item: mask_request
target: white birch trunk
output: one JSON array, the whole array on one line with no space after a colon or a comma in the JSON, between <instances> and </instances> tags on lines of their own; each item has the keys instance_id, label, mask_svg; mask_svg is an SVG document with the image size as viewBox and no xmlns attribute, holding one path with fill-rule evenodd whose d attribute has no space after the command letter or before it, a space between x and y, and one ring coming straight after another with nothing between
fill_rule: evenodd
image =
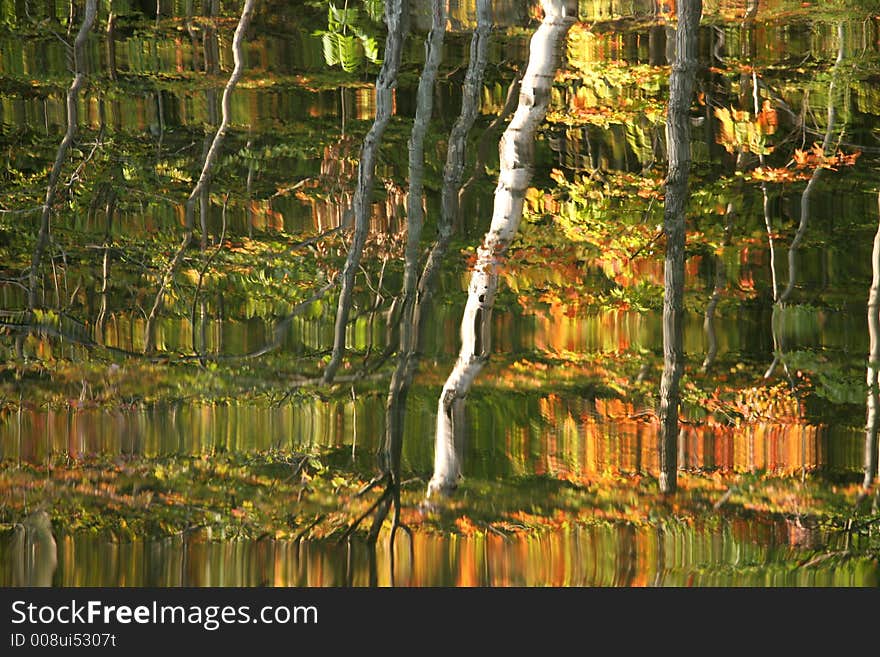
<instances>
[{"instance_id":1,"label":"white birch trunk","mask_svg":"<svg viewBox=\"0 0 880 657\"><path fill-rule=\"evenodd\" d=\"M52 532L51 519L46 511L40 510L31 514L20 523L15 525L13 538L10 548L10 557L13 573L13 586L22 587L51 587L58 562L56 542Z\"/></svg>"},{"instance_id":2,"label":"white birch trunk","mask_svg":"<svg viewBox=\"0 0 880 657\"><path fill-rule=\"evenodd\" d=\"M426 495L448 494L456 488L461 477L461 468L456 441L463 420L464 402L475 378L488 358L490 350L491 313L498 284L498 266L517 230L521 218L525 193L531 180L535 132L545 117L562 40L576 17L576 3L565 0L543 0L544 19L530 41L529 60L522 82L518 107L499 144L500 171L490 228L477 252L477 259L468 290L468 297L461 325L461 350L455 366L445 384L439 400L436 429L434 472Z\"/></svg>"},{"instance_id":3,"label":"white birch trunk","mask_svg":"<svg viewBox=\"0 0 880 657\"><path fill-rule=\"evenodd\" d=\"M877 475L878 465L878 433L880 433L880 382L877 377L880 370L880 225L874 239L872 254L872 283L869 291L867 319L869 334L869 351L867 373L866 433L864 459L865 474L862 488L867 490L871 487ZM880 204L880 195L877 202Z\"/></svg>"}]
</instances>

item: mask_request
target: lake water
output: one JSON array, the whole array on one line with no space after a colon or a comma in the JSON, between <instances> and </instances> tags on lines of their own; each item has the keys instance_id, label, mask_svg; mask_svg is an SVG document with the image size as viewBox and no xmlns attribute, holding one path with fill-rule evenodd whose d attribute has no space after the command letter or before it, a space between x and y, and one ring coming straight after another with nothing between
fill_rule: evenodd
<instances>
[{"instance_id":1,"label":"lake water","mask_svg":"<svg viewBox=\"0 0 880 657\"><path fill-rule=\"evenodd\" d=\"M31 559L25 581L68 586L877 586L877 528L848 539L825 517L823 504L863 482L866 465L866 374L872 342L867 319L878 221L876 172L880 150L880 22L869 4L705 1L699 36L700 65L691 113L692 160L685 289L683 406L677 460L685 476L717 483L708 507L730 487L755 494L732 509L652 516L656 499L636 492L659 472L657 397L663 363L663 238L664 117L675 28L674 2L581 0L535 141L533 172L520 231L501 269L487 362L474 380L456 437L463 479L450 504L461 517L493 512L509 525L520 511L551 519L534 532L493 525L400 533L391 547L386 524L377 541L228 537L197 531L124 539L70 530L51 508L58 563L43 574ZM4 475L0 508L0 585L23 584L12 526L40 496L13 483L22 468L82 462L282 453L325 455L343 475L368 480L378 472L376 455L395 431L405 515L431 514L420 502L432 474L438 400L461 347L460 327L475 250L492 218L508 89L530 60L529 40L540 24L539 2L494 1L482 70L469 70L479 22L476 0L450 0L424 141L423 231L416 269L420 272L443 222L452 133L462 128L469 82L477 76L475 114L463 137L462 169L452 191L461 204L440 267L420 298L420 341L407 351L400 343L413 124L426 99L419 96L432 3L410 3L389 119L377 149L363 256L356 269L343 360L333 385L320 381L334 345L339 286L333 284L349 252L361 150L380 106L374 92L387 33L373 2L350 1L348 24L328 17L328 3L259 1L242 37L241 78L222 100L236 61L232 44L242 5L216 1L114 2L112 21L103 2L77 50L85 3L32 2L0 2L0 146L7 156L0 201L0 450ZM548 481L575 486L564 508L547 510L540 500ZM202 188L193 192L222 121L228 124ZM61 151L70 120L67 95L77 72L75 136ZM599 514L596 487L615 486L617 498ZM43 221L50 222L36 275L30 276ZM412 368L392 406L395 366ZM810 560L861 548L858 558ZM346 61L334 65L327 43Z\"/></svg>"}]
</instances>

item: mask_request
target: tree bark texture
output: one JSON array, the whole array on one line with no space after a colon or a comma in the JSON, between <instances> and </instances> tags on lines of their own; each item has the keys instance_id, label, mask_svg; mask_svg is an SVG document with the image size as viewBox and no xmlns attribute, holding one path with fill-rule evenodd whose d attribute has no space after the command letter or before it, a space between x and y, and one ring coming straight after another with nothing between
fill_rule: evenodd
<instances>
[{"instance_id":1,"label":"tree bark texture","mask_svg":"<svg viewBox=\"0 0 880 657\"><path fill-rule=\"evenodd\" d=\"M391 382L386 407L387 412L385 443L380 467L397 483L403 439L405 402L414 372L418 339L418 311L416 297L419 276L420 242L424 220L423 204L424 140L432 113L435 82L441 58L447 19L445 0L432 0L432 27L425 42L425 64L419 81L416 112L409 144L409 187L407 199L407 243L405 253L403 292L403 309L401 313L398 360Z\"/></svg>"},{"instance_id":2,"label":"tree bark texture","mask_svg":"<svg viewBox=\"0 0 880 657\"><path fill-rule=\"evenodd\" d=\"M440 233L451 232L459 225L459 191L462 185L467 137L474 123L479 107L482 82L487 61L489 39L492 23L490 0L477 0L477 25L472 37L469 62L463 85L462 105L460 114L450 133L446 164L444 168L443 185L441 200L441 212Z\"/></svg>"},{"instance_id":3,"label":"tree bark texture","mask_svg":"<svg viewBox=\"0 0 880 657\"><path fill-rule=\"evenodd\" d=\"M670 98L666 126L668 169L665 196L664 229L667 242L664 275L663 330L664 367L660 387L660 433L659 440L660 470L659 481L661 493L673 493L677 485L677 447L679 428L680 381L684 365L683 342L683 312L686 208L688 197L688 178L690 167L690 148L689 115L698 63L698 32L702 8L702 0L686 0L678 2L678 23L675 35L675 57L670 80Z\"/></svg>"}]
</instances>

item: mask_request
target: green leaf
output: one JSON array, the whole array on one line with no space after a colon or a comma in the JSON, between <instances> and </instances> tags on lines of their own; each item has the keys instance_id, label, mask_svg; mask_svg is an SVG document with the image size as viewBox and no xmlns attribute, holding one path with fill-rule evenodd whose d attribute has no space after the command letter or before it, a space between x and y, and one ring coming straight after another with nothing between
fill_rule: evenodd
<instances>
[{"instance_id":1,"label":"green leaf","mask_svg":"<svg viewBox=\"0 0 880 657\"><path fill-rule=\"evenodd\" d=\"M380 64L378 40L373 37L363 36L361 38L361 43L366 57L371 63Z\"/></svg>"},{"instance_id":2,"label":"green leaf","mask_svg":"<svg viewBox=\"0 0 880 657\"><path fill-rule=\"evenodd\" d=\"M328 17L328 26L331 31L338 31L343 28L357 23L359 16L358 8L346 8L340 9L331 3L329 8Z\"/></svg>"}]
</instances>

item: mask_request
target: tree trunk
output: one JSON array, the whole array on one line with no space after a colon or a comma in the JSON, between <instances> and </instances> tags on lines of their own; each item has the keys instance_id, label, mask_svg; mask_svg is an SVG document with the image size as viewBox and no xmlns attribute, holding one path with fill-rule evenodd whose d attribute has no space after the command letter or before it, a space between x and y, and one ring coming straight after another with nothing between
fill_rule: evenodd
<instances>
[{"instance_id":1,"label":"tree trunk","mask_svg":"<svg viewBox=\"0 0 880 657\"><path fill-rule=\"evenodd\" d=\"M435 82L441 58L447 18L445 0L432 0L432 27L425 43L426 54L424 68L418 85L416 114L409 143L409 187L407 201L407 238L403 290L403 309L401 314L398 362L391 381L387 402L386 432L382 470L391 476L394 483L398 480L404 428L405 402L415 368L415 355L418 343L418 306L423 299L416 300L420 254L419 248L424 218L423 213L424 141L431 117Z\"/></svg>"},{"instance_id":2,"label":"tree trunk","mask_svg":"<svg viewBox=\"0 0 880 657\"><path fill-rule=\"evenodd\" d=\"M432 27L425 43L425 64L419 83L417 94L417 108L408 148L409 152L409 189L407 197L407 242L405 256L406 264L404 278L404 316L406 313L406 304L411 303L417 286L418 272L419 247L424 222L423 201L424 153L424 140L432 113L435 81L441 58L447 18L444 0L432 0Z\"/></svg>"},{"instance_id":3,"label":"tree trunk","mask_svg":"<svg viewBox=\"0 0 880 657\"><path fill-rule=\"evenodd\" d=\"M492 22L491 11L491 4L489 0L477 0L477 25L472 37L469 62L463 85L462 105L460 114L450 133L446 164L444 168L443 189L441 199L441 217L440 232L453 231L458 228L460 223L459 208L459 191L461 187L465 162L465 154L467 137L474 123L479 106L479 94L487 61L488 45Z\"/></svg>"},{"instance_id":4,"label":"tree trunk","mask_svg":"<svg viewBox=\"0 0 880 657\"><path fill-rule=\"evenodd\" d=\"M477 259L470 281L467 301L461 326L462 346L455 366L445 384L439 400L436 427L434 472L427 491L428 496L449 494L457 487L461 474L456 437L463 421L464 401L475 378L490 354L491 314L498 283L500 261L516 233L522 213L525 193L531 180L535 134L546 113L562 40L576 17L576 3L565 0L543 0L544 19L531 40L528 66L522 81L519 105L499 144L500 164L499 181L495 192L493 214L490 228L477 252Z\"/></svg>"},{"instance_id":5,"label":"tree trunk","mask_svg":"<svg viewBox=\"0 0 880 657\"><path fill-rule=\"evenodd\" d=\"M677 448L679 425L680 380L684 365L683 342L683 310L686 212L690 158L689 114L698 62L698 32L702 8L702 0L685 0L678 3L678 24L675 35L675 58L670 79L670 98L666 126L668 169L665 197L664 228L667 242L664 277L663 330L664 366L660 389L660 490L664 493L674 493L677 483Z\"/></svg>"},{"instance_id":6,"label":"tree trunk","mask_svg":"<svg viewBox=\"0 0 880 657\"><path fill-rule=\"evenodd\" d=\"M162 277L159 288L146 321L145 332L144 352L148 354L155 351L155 321L163 302L164 294L193 239L194 226L195 204L200 200L202 193L208 186L213 168L218 156L229 124L230 112L230 98L243 72L244 65L242 53L242 44L257 0L245 0L241 16L233 37L232 48L234 59L234 66L223 92L221 100L221 116L220 123L207 151L202 169L198 180L186 202L185 211L185 230L183 239Z\"/></svg>"},{"instance_id":7,"label":"tree trunk","mask_svg":"<svg viewBox=\"0 0 880 657\"><path fill-rule=\"evenodd\" d=\"M774 344L774 359L763 377L769 378L781 362L786 367L784 360L785 347L782 329L782 323L785 318L783 310L796 285L798 272L797 254L809 224L812 193L825 169L817 165L801 196L800 217L798 228L788 250L788 282L774 305L771 321L771 328ZM835 98L841 64L845 54L844 45L845 35L843 23L838 23L838 52L828 89L828 101L826 130L822 145L823 154L828 152L831 147L836 121L836 111Z\"/></svg>"},{"instance_id":8,"label":"tree trunk","mask_svg":"<svg viewBox=\"0 0 880 657\"><path fill-rule=\"evenodd\" d=\"M22 587L51 587L57 566L57 547L48 513L41 510L31 514L20 523L15 525L14 535L10 548L13 573L13 586Z\"/></svg>"},{"instance_id":9,"label":"tree trunk","mask_svg":"<svg viewBox=\"0 0 880 657\"><path fill-rule=\"evenodd\" d=\"M39 274L44 254L49 242L51 216L56 194L58 183L67 154L76 137L78 125L78 110L79 94L86 77L85 44L94 23L97 11L97 0L88 0L85 7L85 15L73 45L74 78L68 90L66 100L67 122L66 132L59 146L47 185L46 196L42 207L40 224L29 273L28 300L29 309L33 310L37 304L37 293Z\"/></svg>"},{"instance_id":10,"label":"tree trunk","mask_svg":"<svg viewBox=\"0 0 880 657\"><path fill-rule=\"evenodd\" d=\"M871 487L877 475L878 465L878 433L880 431L880 383L878 375L880 371L880 224L874 238L872 254L872 283L869 292L867 314L869 338L869 351L867 373L866 435L865 442L864 463L865 473L863 486L866 490ZM878 195L878 206L880 206L880 195Z\"/></svg>"},{"instance_id":11,"label":"tree trunk","mask_svg":"<svg viewBox=\"0 0 880 657\"><path fill-rule=\"evenodd\" d=\"M358 182L353 203L354 219L354 233L342 274L340 295L337 306L334 334L334 343L331 359L324 370L324 380L327 384L332 382L344 356L347 330L355 278L368 232L376 162L383 135L391 116L393 107L393 91L396 86L404 38L405 12L408 6L408 0L385 0L385 20L388 31L383 64L376 81L376 113L374 122L364 140L358 168Z\"/></svg>"}]
</instances>

